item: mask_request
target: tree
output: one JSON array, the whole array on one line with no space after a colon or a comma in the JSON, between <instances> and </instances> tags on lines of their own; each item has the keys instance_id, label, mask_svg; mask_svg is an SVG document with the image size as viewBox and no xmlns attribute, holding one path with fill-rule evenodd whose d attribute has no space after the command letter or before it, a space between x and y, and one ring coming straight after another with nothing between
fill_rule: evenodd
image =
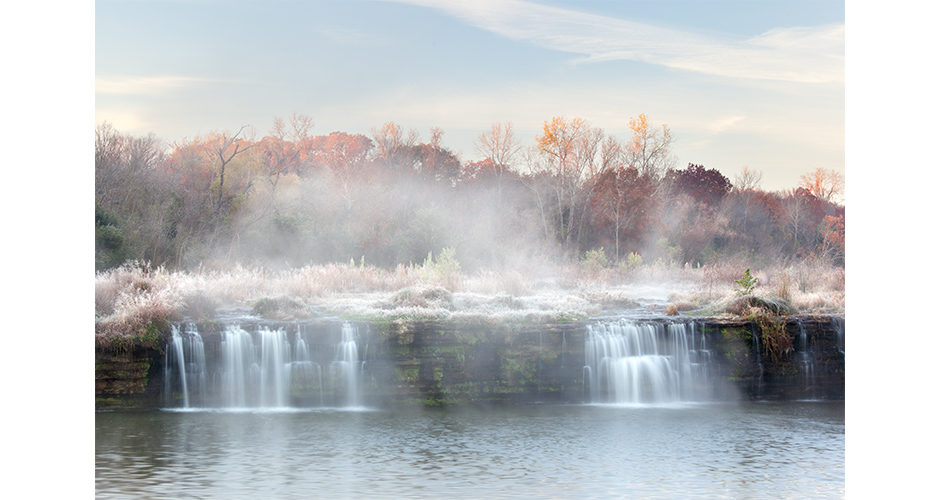
<instances>
[{"instance_id":1,"label":"tree","mask_svg":"<svg viewBox=\"0 0 940 500\"><path fill-rule=\"evenodd\" d=\"M327 168L334 178L339 181L347 209L351 208L353 202L351 189L352 181L357 175L361 176L373 147L373 142L367 136L360 134L353 135L342 132L333 132L326 136L317 136L311 141L316 163Z\"/></svg>"},{"instance_id":2,"label":"tree","mask_svg":"<svg viewBox=\"0 0 940 500\"><path fill-rule=\"evenodd\" d=\"M232 202L238 195L248 190L253 180L250 167L241 172L240 178L234 182L236 188L226 190L226 175L232 173L229 168L235 158L253 148L256 144L250 140L238 137L249 127L242 126L235 134L230 135L228 131L210 134L203 142L203 146L207 154L213 163L214 213L217 218L227 215Z\"/></svg>"},{"instance_id":3,"label":"tree","mask_svg":"<svg viewBox=\"0 0 940 500\"><path fill-rule=\"evenodd\" d=\"M443 136L443 130L437 127L431 127L431 142L427 144L417 144L412 147L412 157L414 161L414 167L421 176L428 180L442 183L448 186L454 186L462 170L460 161L454 153L443 147L441 140Z\"/></svg>"},{"instance_id":4,"label":"tree","mask_svg":"<svg viewBox=\"0 0 940 500\"><path fill-rule=\"evenodd\" d=\"M830 257L833 261L844 263L845 253L845 217L843 213L838 216L826 216L821 229L823 240L822 248L824 254Z\"/></svg>"},{"instance_id":5,"label":"tree","mask_svg":"<svg viewBox=\"0 0 940 500\"><path fill-rule=\"evenodd\" d=\"M596 195L590 203L596 224L604 227L610 226L614 237L615 256L619 261L621 253L621 242L633 241L632 251L638 251L644 242L644 238L653 223L653 194L654 188L649 178L640 175L635 167L621 167L607 170L597 176Z\"/></svg>"},{"instance_id":6,"label":"tree","mask_svg":"<svg viewBox=\"0 0 940 500\"><path fill-rule=\"evenodd\" d=\"M716 169L706 169L701 165L697 165L690 163L686 170L670 171L670 181L675 190L689 195L700 205L714 208L731 189L731 182Z\"/></svg>"},{"instance_id":7,"label":"tree","mask_svg":"<svg viewBox=\"0 0 940 500\"><path fill-rule=\"evenodd\" d=\"M419 134L414 130L410 130L406 136L401 127L393 122L387 122L378 128L372 128L370 132L374 143L374 161L391 172L410 176L415 170L414 147L418 142Z\"/></svg>"},{"instance_id":8,"label":"tree","mask_svg":"<svg viewBox=\"0 0 940 500\"><path fill-rule=\"evenodd\" d=\"M489 131L481 133L474 142L474 146L477 153L484 157L484 161L488 161L495 175L497 186L497 203L501 204L503 175L506 170L513 168L516 158L520 151L521 147L513 132L513 126L511 122L506 122L505 124L493 123Z\"/></svg>"},{"instance_id":9,"label":"tree","mask_svg":"<svg viewBox=\"0 0 940 500\"><path fill-rule=\"evenodd\" d=\"M826 170L818 167L815 171L802 175L800 181L800 187L806 190L817 198L826 202L834 202L836 198L842 195L844 190L844 178L841 173L834 170Z\"/></svg>"},{"instance_id":10,"label":"tree","mask_svg":"<svg viewBox=\"0 0 940 500\"><path fill-rule=\"evenodd\" d=\"M735 190L742 193L755 191L758 187L763 177L763 173L759 171L751 170L748 166L744 166L739 174L735 174L735 180L733 187Z\"/></svg>"},{"instance_id":11,"label":"tree","mask_svg":"<svg viewBox=\"0 0 940 500\"><path fill-rule=\"evenodd\" d=\"M627 165L637 168L641 175L649 177L654 183L658 183L662 179L666 172L675 166L676 160L670 149L674 139L668 126L663 124L661 129L654 128L650 123L646 114L641 114L636 118L631 118L629 124L633 134L632 138L628 141L625 153Z\"/></svg>"},{"instance_id":12,"label":"tree","mask_svg":"<svg viewBox=\"0 0 940 500\"><path fill-rule=\"evenodd\" d=\"M164 264L174 252L170 248L172 235L167 220L167 212L172 203L171 187L166 176L160 169L166 155L164 143L151 134L140 137L122 134L113 128L111 124L104 122L95 129L95 195L96 217L96 267L100 269L119 265L126 259L141 258Z\"/></svg>"},{"instance_id":13,"label":"tree","mask_svg":"<svg viewBox=\"0 0 940 500\"><path fill-rule=\"evenodd\" d=\"M604 135L601 130L590 126L587 121L579 117L568 119L560 116L543 123L543 133L536 138L536 149L544 161L540 163L542 172L551 176L553 181L556 228L556 234L564 252L568 252L573 244L579 241L583 225L585 210L593 191L593 184L586 190L582 190L582 184L585 179L592 179L598 173L596 159Z\"/></svg>"},{"instance_id":14,"label":"tree","mask_svg":"<svg viewBox=\"0 0 940 500\"><path fill-rule=\"evenodd\" d=\"M275 117L269 135L260 140L260 146L263 152L268 179L275 189L281 176L288 173L303 175L310 165L310 159L312 148L310 133L314 125L312 118L307 115L295 113L291 115L289 126L281 117Z\"/></svg>"},{"instance_id":15,"label":"tree","mask_svg":"<svg viewBox=\"0 0 940 500\"><path fill-rule=\"evenodd\" d=\"M811 235L811 228L815 226L812 222L813 214L813 203L819 200L814 195L804 188L798 188L788 192L781 205L783 212L786 226L792 237L792 253L798 255L804 247L802 242L809 242Z\"/></svg>"}]
</instances>

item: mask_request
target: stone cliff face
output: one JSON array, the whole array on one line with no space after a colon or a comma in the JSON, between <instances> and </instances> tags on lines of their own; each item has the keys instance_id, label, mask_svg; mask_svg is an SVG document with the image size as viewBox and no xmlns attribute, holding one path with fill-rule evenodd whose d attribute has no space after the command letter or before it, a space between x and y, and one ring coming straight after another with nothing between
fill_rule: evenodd
<instances>
[{"instance_id":1,"label":"stone cliff face","mask_svg":"<svg viewBox=\"0 0 940 500\"><path fill-rule=\"evenodd\" d=\"M451 322L418 321L377 324L358 323L358 353L361 358L356 381L361 387L360 403L370 406L513 404L591 402L585 371L585 341L590 320L558 324L459 324ZM721 318L683 319L677 321L694 321L697 338L703 338L709 361L708 375L715 399L844 399L844 318L828 317L791 317L753 322ZM178 405L178 384L168 367L166 351L136 347L117 353L96 349L96 407L101 408L122 407L149 408ZM340 323L282 323L258 321L241 328L284 329L289 337L301 332L313 369L295 372L290 381L290 405L299 407L343 405L344 379L336 375ZM218 379L223 325L214 323L196 325L204 345L209 384ZM205 403L216 406L223 402L209 394ZM643 321L669 323L674 318L658 318Z\"/></svg>"},{"instance_id":2,"label":"stone cliff face","mask_svg":"<svg viewBox=\"0 0 940 500\"><path fill-rule=\"evenodd\" d=\"M416 322L404 324L391 324L381 335L380 351L366 384L380 404L404 404L419 403L430 405L506 404L582 402L582 388L581 374L584 361L584 323L553 325L461 325L430 322Z\"/></svg>"},{"instance_id":3,"label":"stone cliff face","mask_svg":"<svg viewBox=\"0 0 940 500\"><path fill-rule=\"evenodd\" d=\"M117 352L108 349L96 348L95 375L96 408L151 408L163 406L163 353L158 350L150 349L135 345Z\"/></svg>"},{"instance_id":4,"label":"stone cliff face","mask_svg":"<svg viewBox=\"0 0 940 500\"><path fill-rule=\"evenodd\" d=\"M819 317L810 316L781 318L779 324L771 325L747 321L711 320L703 322L703 327L716 346L716 351L720 353L727 380L739 388L743 397L750 399L798 400L803 399L844 399L845 375L844 318L832 316ZM779 328L776 338L773 331Z\"/></svg>"}]
</instances>

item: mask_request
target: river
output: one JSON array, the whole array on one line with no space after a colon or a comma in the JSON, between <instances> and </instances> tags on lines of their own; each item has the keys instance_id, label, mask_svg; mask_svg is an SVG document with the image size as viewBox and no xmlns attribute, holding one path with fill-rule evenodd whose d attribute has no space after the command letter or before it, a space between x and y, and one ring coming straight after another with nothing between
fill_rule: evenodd
<instances>
[{"instance_id":1,"label":"river","mask_svg":"<svg viewBox=\"0 0 940 500\"><path fill-rule=\"evenodd\" d=\"M140 412L102 411L95 415L95 492L98 499L421 498L627 498L800 499L845 497L845 402L799 402L683 403L668 405L543 405L477 408L417 408L405 410L354 408L205 410L193 409Z\"/></svg>"}]
</instances>

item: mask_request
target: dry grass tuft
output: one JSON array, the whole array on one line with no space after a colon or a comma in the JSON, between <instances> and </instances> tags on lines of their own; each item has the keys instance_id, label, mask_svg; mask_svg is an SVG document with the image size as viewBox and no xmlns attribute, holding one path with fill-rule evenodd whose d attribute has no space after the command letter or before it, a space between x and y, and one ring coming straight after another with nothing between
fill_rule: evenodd
<instances>
[{"instance_id":1,"label":"dry grass tuft","mask_svg":"<svg viewBox=\"0 0 940 500\"><path fill-rule=\"evenodd\" d=\"M766 298L753 295L739 296L724 305L723 310L727 313L740 316L747 316L770 315L774 316L789 315L793 309L790 304L783 300L778 298Z\"/></svg>"},{"instance_id":2,"label":"dry grass tuft","mask_svg":"<svg viewBox=\"0 0 940 500\"><path fill-rule=\"evenodd\" d=\"M392 295L391 300L392 304L399 308L411 308L452 310L454 306L454 299L453 294L443 287L437 286L418 286L414 287L408 287L401 290Z\"/></svg>"},{"instance_id":3,"label":"dry grass tuft","mask_svg":"<svg viewBox=\"0 0 940 500\"><path fill-rule=\"evenodd\" d=\"M255 301L251 311L257 315L265 318L283 321L289 321L308 318L313 316L313 312L309 306L300 300L296 298L285 296L277 297L265 297Z\"/></svg>"}]
</instances>

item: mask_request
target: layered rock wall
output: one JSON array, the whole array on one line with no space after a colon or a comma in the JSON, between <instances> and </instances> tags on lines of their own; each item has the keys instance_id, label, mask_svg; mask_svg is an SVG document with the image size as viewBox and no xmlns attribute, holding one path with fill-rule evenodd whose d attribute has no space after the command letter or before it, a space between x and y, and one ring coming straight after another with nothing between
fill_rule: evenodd
<instances>
[{"instance_id":1,"label":"layered rock wall","mask_svg":"<svg viewBox=\"0 0 940 500\"><path fill-rule=\"evenodd\" d=\"M556 403L577 403L589 402L585 381L585 334L591 320L557 324L460 324L452 322L419 321L357 324L360 337L362 400L368 406L459 405ZM844 318L826 315L822 317L787 317L750 321L721 318L683 319L695 322L712 359L710 371L717 399L843 399L845 382L844 343ZM162 407L179 399L165 379L166 352L134 346L117 353L99 347L96 351L96 407L147 408ZM258 321L242 328L284 328L290 336L302 331L312 358L324 373L332 367L341 323L282 323ZM341 405L343 385L322 373L316 379L292 380L291 404L297 406ZM196 325L204 342L207 360L219 359L222 325L215 323ZM647 321L671 322L674 318L660 318ZM213 373L217 369L208 361L207 371Z\"/></svg>"}]
</instances>

